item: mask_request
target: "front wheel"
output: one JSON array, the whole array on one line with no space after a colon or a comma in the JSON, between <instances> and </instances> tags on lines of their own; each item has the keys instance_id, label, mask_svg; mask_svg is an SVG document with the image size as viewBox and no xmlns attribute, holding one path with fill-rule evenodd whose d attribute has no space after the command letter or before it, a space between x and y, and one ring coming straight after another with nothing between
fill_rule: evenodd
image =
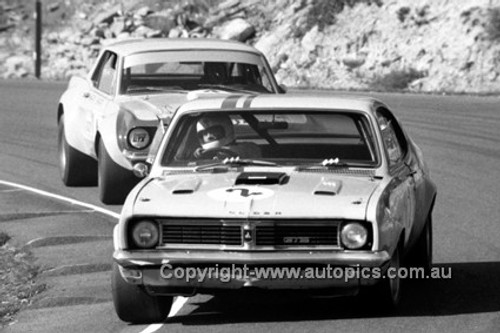
<instances>
[{"instance_id":1,"label":"front wheel","mask_svg":"<svg viewBox=\"0 0 500 333\"><path fill-rule=\"evenodd\" d=\"M400 262L400 251L399 246L395 249L390 261L389 266L385 274L385 277L376 285L373 288L371 297L377 306L381 306L386 310L395 309L399 304L401 297L401 280L399 276Z\"/></svg>"},{"instance_id":2,"label":"front wheel","mask_svg":"<svg viewBox=\"0 0 500 333\"><path fill-rule=\"evenodd\" d=\"M100 200L105 204L123 204L130 190L138 183L139 179L133 175L131 171L126 169L115 163L107 151L102 140L100 140L98 147L98 183Z\"/></svg>"},{"instance_id":3,"label":"front wheel","mask_svg":"<svg viewBox=\"0 0 500 333\"><path fill-rule=\"evenodd\" d=\"M123 321L131 323L155 323L162 322L168 317L173 301L173 296L152 296L147 293L142 286L135 285L127 283L122 277L120 273L118 264L114 263L112 274L112 294L115 310L119 318Z\"/></svg>"},{"instance_id":4,"label":"front wheel","mask_svg":"<svg viewBox=\"0 0 500 333\"><path fill-rule=\"evenodd\" d=\"M64 115L61 115L58 125L58 155L60 175L63 182L66 186L93 186L97 185L97 162L91 157L86 155L70 146L66 140L65 133L65 124Z\"/></svg>"},{"instance_id":5,"label":"front wheel","mask_svg":"<svg viewBox=\"0 0 500 333\"><path fill-rule=\"evenodd\" d=\"M415 267L422 267L428 274L432 267L432 254L433 250L432 231L432 218L430 213L426 220L425 225L416 243L409 254L408 259L408 266Z\"/></svg>"}]
</instances>

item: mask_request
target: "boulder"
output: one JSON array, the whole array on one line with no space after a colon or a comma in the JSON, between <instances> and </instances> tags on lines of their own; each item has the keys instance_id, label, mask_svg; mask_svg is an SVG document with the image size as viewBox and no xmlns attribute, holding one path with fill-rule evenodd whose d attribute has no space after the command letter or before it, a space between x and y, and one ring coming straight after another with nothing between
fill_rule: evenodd
<instances>
[{"instance_id":1,"label":"boulder","mask_svg":"<svg viewBox=\"0 0 500 333\"><path fill-rule=\"evenodd\" d=\"M47 8L49 12L53 12L57 11L60 7L60 3L56 2L54 3L49 4L48 3Z\"/></svg>"},{"instance_id":2,"label":"boulder","mask_svg":"<svg viewBox=\"0 0 500 333\"><path fill-rule=\"evenodd\" d=\"M139 26L132 34L132 36L139 37L147 37L147 35L155 32L156 31L152 29L145 26Z\"/></svg>"},{"instance_id":3,"label":"boulder","mask_svg":"<svg viewBox=\"0 0 500 333\"><path fill-rule=\"evenodd\" d=\"M238 18L228 22L218 29L214 29L214 34L220 38L223 39L237 40L243 42L255 34L255 30L254 26L249 23L245 20L240 18Z\"/></svg>"},{"instance_id":4,"label":"boulder","mask_svg":"<svg viewBox=\"0 0 500 333\"><path fill-rule=\"evenodd\" d=\"M168 35L169 31L176 26L175 20L174 18L163 13L161 14L154 14L150 15L144 19L144 25L154 30L158 30L162 32L166 35Z\"/></svg>"},{"instance_id":5,"label":"boulder","mask_svg":"<svg viewBox=\"0 0 500 333\"><path fill-rule=\"evenodd\" d=\"M119 4L112 7L111 8L100 13L95 16L92 21L93 24L98 25L103 23L110 24L112 23L115 17L119 16L119 12L121 8L121 4L120 6Z\"/></svg>"},{"instance_id":6,"label":"boulder","mask_svg":"<svg viewBox=\"0 0 500 333\"><path fill-rule=\"evenodd\" d=\"M144 17L148 15L153 12L149 6L146 6L142 7L135 12L138 16Z\"/></svg>"},{"instance_id":7,"label":"boulder","mask_svg":"<svg viewBox=\"0 0 500 333\"><path fill-rule=\"evenodd\" d=\"M125 18L123 17L115 17L113 22L109 28L110 31L116 36L117 36L122 32L125 30Z\"/></svg>"}]
</instances>

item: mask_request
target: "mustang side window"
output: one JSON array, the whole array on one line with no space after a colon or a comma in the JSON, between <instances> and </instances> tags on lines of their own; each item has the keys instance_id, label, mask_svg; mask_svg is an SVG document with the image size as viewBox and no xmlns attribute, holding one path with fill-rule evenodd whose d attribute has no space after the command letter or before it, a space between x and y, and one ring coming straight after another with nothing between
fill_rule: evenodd
<instances>
[{"instance_id":1,"label":"mustang side window","mask_svg":"<svg viewBox=\"0 0 500 333\"><path fill-rule=\"evenodd\" d=\"M115 80L116 72L117 56L112 53L108 53L108 55L105 55L105 59L101 69L99 77L97 81L97 89L98 89L108 94L112 94L115 88Z\"/></svg>"},{"instance_id":2,"label":"mustang side window","mask_svg":"<svg viewBox=\"0 0 500 333\"><path fill-rule=\"evenodd\" d=\"M376 111L377 119L384 143L386 149L388 154L390 167L396 164L403 158L406 151L406 142L398 125L388 110L382 108Z\"/></svg>"}]
</instances>

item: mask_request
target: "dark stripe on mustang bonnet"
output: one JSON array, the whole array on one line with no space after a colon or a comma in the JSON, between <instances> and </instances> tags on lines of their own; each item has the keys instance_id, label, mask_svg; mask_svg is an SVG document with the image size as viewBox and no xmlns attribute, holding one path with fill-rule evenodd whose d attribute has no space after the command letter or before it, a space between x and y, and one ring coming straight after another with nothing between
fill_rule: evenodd
<instances>
[{"instance_id":1,"label":"dark stripe on mustang bonnet","mask_svg":"<svg viewBox=\"0 0 500 333\"><path fill-rule=\"evenodd\" d=\"M251 105L251 103L256 96L257 95L252 95L250 96L244 101L243 108L249 108Z\"/></svg>"},{"instance_id":2,"label":"dark stripe on mustang bonnet","mask_svg":"<svg viewBox=\"0 0 500 333\"><path fill-rule=\"evenodd\" d=\"M241 99L242 95L233 95L228 97L222 102L221 109L232 109L236 108L236 104L240 97Z\"/></svg>"}]
</instances>

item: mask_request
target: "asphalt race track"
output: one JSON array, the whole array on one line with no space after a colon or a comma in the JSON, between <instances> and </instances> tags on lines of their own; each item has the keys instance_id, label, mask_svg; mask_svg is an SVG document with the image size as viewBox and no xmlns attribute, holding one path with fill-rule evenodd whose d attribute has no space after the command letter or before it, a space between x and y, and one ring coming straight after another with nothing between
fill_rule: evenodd
<instances>
[{"instance_id":1,"label":"asphalt race track","mask_svg":"<svg viewBox=\"0 0 500 333\"><path fill-rule=\"evenodd\" d=\"M7 328L7 332L35 331L40 332L64 331L83 332L284 332L497 332L500 327L500 207L500 97L412 95L408 94L376 94L379 98L388 103L423 151L438 187L438 198L434 214L434 265L452 273L451 279L405 280L405 294L400 308L392 314L356 298L314 299L247 294L219 297L203 295L191 298L164 325L130 325L120 322L113 310L109 285L112 227L117 219L85 208L0 184L0 230L9 232L20 242L27 242L38 237L66 237L63 243L40 245L34 252L42 264L56 273L41 275L49 287L45 295L41 294L36 306L20 312L17 322ZM66 84L31 81L0 81L0 181L12 182L106 208L112 212L119 213L121 206L104 206L98 201L96 188L65 188L60 180L57 165L57 136L56 113L57 101ZM57 274L59 267L72 267L82 259L94 269ZM314 94L333 94L333 92L315 90Z\"/></svg>"}]
</instances>

